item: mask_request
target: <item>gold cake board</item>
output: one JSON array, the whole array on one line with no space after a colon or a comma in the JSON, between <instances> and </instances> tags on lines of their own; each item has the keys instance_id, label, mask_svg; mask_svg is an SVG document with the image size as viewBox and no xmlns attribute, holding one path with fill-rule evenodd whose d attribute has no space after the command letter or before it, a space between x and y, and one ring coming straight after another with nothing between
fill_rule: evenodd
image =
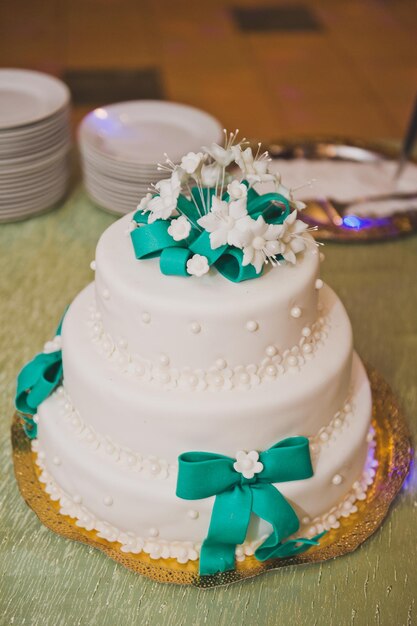
<instances>
[{"instance_id":1,"label":"gold cake board","mask_svg":"<svg viewBox=\"0 0 417 626\"><path fill-rule=\"evenodd\" d=\"M44 525L61 536L90 545L101 550L112 559L129 569L159 582L192 585L202 588L208 588L236 582L285 566L320 562L347 554L354 550L379 528L408 473L413 453L409 430L390 387L378 372L368 366L373 398L373 410L372 423L375 430L376 447L375 452L378 463L374 480L367 492L365 500L355 502L358 511L346 518L340 517L340 527L329 531L320 541L320 545L293 557L282 559L274 559L261 563L253 555L236 564L236 570L209 576L198 576L198 561L180 564L174 559L151 559L147 553L129 554L120 551L120 543L108 541L97 536L96 531L87 531L76 526L74 519L59 513L59 503L50 500L38 478L39 472L29 439L25 435L20 418L15 414L12 426L12 444L15 473L22 496Z\"/></svg>"}]
</instances>

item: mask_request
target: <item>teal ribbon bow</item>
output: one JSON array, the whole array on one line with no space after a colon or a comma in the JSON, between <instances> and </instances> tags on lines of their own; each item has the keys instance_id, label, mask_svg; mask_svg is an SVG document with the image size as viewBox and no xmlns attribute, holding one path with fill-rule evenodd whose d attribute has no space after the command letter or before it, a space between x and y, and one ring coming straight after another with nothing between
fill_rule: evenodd
<instances>
[{"instance_id":1,"label":"teal ribbon bow","mask_svg":"<svg viewBox=\"0 0 417 626\"><path fill-rule=\"evenodd\" d=\"M287 537L295 533L299 528L299 520L293 508L273 484L310 478L313 474L309 449L309 440L304 437L292 437L281 441L259 455L259 460L263 466L263 470L248 479L234 469L234 459L218 454L203 452L187 452L180 455L176 495L187 500L201 499L216 495L208 533L202 545L200 556L200 575L207 575L235 569L235 547L244 542L252 512L272 525L273 530L271 534L256 550L255 555L261 562L272 558L292 556L306 550L312 545L316 545L323 533L311 539L301 538L282 541Z\"/></svg>"},{"instance_id":2,"label":"teal ribbon bow","mask_svg":"<svg viewBox=\"0 0 417 626\"><path fill-rule=\"evenodd\" d=\"M62 365L62 354L61 349L50 353L42 353L38 354L28 363L22 368L17 378L17 386L15 400L15 405L17 410L21 415L25 432L30 439L36 438L37 434L37 427L32 417L37 411L38 406L48 397L61 382L63 370ZM65 314L65 312L56 331L56 335L61 335L62 325Z\"/></svg>"},{"instance_id":3,"label":"teal ribbon bow","mask_svg":"<svg viewBox=\"0 0 417 626\"><path fill-rule=\"evenodd\" d=\"M227 245L212 250L209 233L203 230L198 226L197 221L204 213L202 198L198 189L194 187L191 191L194 201L190 200L181 194L178 199L177 206L179 213L185 215L191 223L191 232L187 239L176 242L167 231L173 218L148 223L148 214L138 209L133 218L139 226L130 233L136 258L142 260L160 256L160 271L167 275L189 276L187 269L187 261L195 254L199 254L207 258L209 266L213 266L226 278L233 282L239 282L257 277L262 274L263 269L258 274L252 265L242 266L243 253L240 249ZM271 193L260 195L252 188L248 188L247 207L248 214L254 219L262 215L267 222L273 224L282 224L290 212L290 206L287 198L277 193ZM209 205L216 190L211 188L203 190ZM222 200L229 200L228 194L224 194Z\"/></svg>"}]
</instances>

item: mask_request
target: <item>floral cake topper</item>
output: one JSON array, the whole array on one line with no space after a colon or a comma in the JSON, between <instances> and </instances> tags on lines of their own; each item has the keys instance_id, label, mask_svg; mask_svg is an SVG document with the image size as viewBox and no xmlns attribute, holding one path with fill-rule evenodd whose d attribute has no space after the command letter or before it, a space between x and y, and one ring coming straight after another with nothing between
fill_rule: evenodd
<instances>
[{"instance_id":1,"label":"floral cake topper","mask_svg":"<svg viewBox=\"0 0 417 626\"><path fill-rule=\"evenodd\" d=\"M213 266L225 277L235 282L255 278L261 275L266 264L277 266L283 261L293 264L297 263L297 255L305 250L311 239L307 236L308 226L297 218L297 212L305 207L303 203L295 200L292 191L282 184L280 176L269 171L270 158L268 152L261 153L261 143L255 155L245 139L237 141L238 130L229 134L225 131L224 147L214 143L197 153L191 152L183 156L179 164L174 164L166 154L166 164L159 164L159 169L171 175L157 182L139 204L133 218L131 236L137 259L146 259L159 256L162 274L201 277ZM274 192L261 194L259 190L265 182L274 184Z\"/></svg>"}]
</instances>

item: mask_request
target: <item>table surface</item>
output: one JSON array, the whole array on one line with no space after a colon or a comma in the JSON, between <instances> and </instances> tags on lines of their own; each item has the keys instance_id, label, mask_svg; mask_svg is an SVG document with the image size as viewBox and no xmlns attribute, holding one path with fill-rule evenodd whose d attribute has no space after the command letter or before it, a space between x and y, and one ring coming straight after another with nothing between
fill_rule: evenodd
<instances>
[{"instance_id":1,"label":"table surface","mask_svg":"<svg viewBox=\"0 0 417 626\"><path fill-rule=\"evenodd\" d=\"M0 624L70 626L77 624L112 626L120 624L161 625L187 625L214 624L223 625L292 623L314 625L402 625L417 624L417 569L416 564L417 476L411 475L381 529L353 554L322 564L288 567L229 587L208 590L159 584L129 572L92 548L56 536L42 525L20 497L13 473L9 432L13 406L16 373L49 339L65 306L93 278L90 266L98 236L116 219L92 205L81 187L75 187L66 202L54 212L25 222L0 226L0 381L1 420L0 425ZM378 368L396 392L415 436L417 432L417 382L416 378L417 326L417 240L416 236L405 239L369 245L326 244L322 276L339 294L347 309L353 324L356 348L364 359Z\"/></svg>"}]
</instances>

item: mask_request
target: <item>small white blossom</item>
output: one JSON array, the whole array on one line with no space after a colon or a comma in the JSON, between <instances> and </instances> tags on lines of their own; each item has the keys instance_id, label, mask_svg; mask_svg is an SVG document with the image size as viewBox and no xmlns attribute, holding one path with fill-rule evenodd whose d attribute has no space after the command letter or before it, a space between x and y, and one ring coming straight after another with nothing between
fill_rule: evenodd
<instances>
[{"instance_id":1,"label":"small white blossom","mask_svg":"<svg viewBox=\"0 0 417 626\"><path fill-rule=\"evenodd\" d=\"M200 277L207 273L209 271L209 267L208 260L204 255L194 254L187 262L187 271L190 275L194 275Z\"/></svg>"},{"instance_id":2,"label":"small white blossom","mask_svg":"<svg viewBox=\"0 0 417 626\"><path fill-rule=\"evenodd\" d=\"M150 202L152 198L152 194L151 193L147 193L145 197L141 199L141 200L137 206L137 210L146 211L148 208L149 202Z\"/></svg>"},{"instance_id":3,"label":"small white blossom","mask_svg":"<svg viewBox=\"0 0 417 626\"><path fill-rule=\"evenodd\" d=\"M229 195L232 200L237 200L241 199L246 198L247 194L247 188L245 184L241 183L235 179L227 186L227 191Z\"/></svg>"},{"instance_id":4,"label":"small white blossom","mask_svg":"<svg viewBox=\"0 0 417 626\"><path fill-rule=\"evenodd\" d=\"M241 473L245 478L249 479L253 478L255 474L262 472L264 468L263 464L259 460L259 455L257 451L251 451L247 453L243 451L238 451L236 454L236 461L233 466L236 472Z\"/></svg>"},{"instance_id":5,"label":"small white blossom","mask_svg":"<svg viewBox=\"0 0 417 626\"><path fill-rule=\"evenodd\" d=\"M189 221L185 216L181 215L181 216L171 221L171 223L167 230L167 231L175 241L179 241L187 238L190 233L191 225Z\"/></svg>"},{"instance_id":6,"label":"small white blossom","mask_svg":"<svg viewBox=\"0 0 417 626\"><path fill-rule=\"evenodd\" d=\"M252 152L252 148L248 147L244 150L242 150L240 145L236 145L231 148L235 161L241 170L246 179L252 184L260 182L275 181L277 176L268 172L268 155L266 153L259 158L255 159Z\"/></svg>"},{"instance_id":7,"label":"small white blossom","mask_svg":"<svg viewBox=\"0 0 417 626\"><path fill-rule=\"evenodd\" d=\"M201 169L201 177L202 185L209 187L214 187L218 181L220 177L221 172L221 168L218 163L214 163L209 165L203 165Z\"/></svg>"},{"instance_id":8,"label":"small white blossom","mask_svg":"<svg viewBox=\"0 0 417 626\"><path fill-rule=\"evenodd\" d=\"M203 148L217 163L223 167L227 167L234 159L233 148L231 147L224 148L215 143L212 143L210 148Z\"/></svg>"},{"instance_id":9,"label":"small white blossom","mask_svg":"<svg viewBox=\"0 0 417 626\"><path fill-rule=\"evenodd\" d=\"M181 188L181 182L179 173L175 170L170 179L164 179L159 181L155 186L159 194L151 199L147 205L145 210L150 211L151 214L148 220L150 224L159 219L167 220L175 212L178 198Z\"/></svg>"},{"instance_id":10,"label":"small white blossom","mask_svg":"<svg viewBox=\"0 0 417 626\"><path fill-rule=\"evenodd\" d=\"M273 264L275 261L275 256L280 253L281 249L280 242L277 241L280 230L280 226L266 223L262 216L259 216L256 221L251 219L250 229L244 233L241 240L243 251L243 256L242 265L245 266L249 264L253 265L258 273L260 272L264 263L268 260Z\"/></svg>"},{"instance_id":11,"label":"small white blossom","mask_svg":"<svg viewBox=\"0 0 417 626\"><path fill-rule=\"evenodd\" d=\"M283 224L278 226L279 253L283 256L285 260L293 264L296 264L296 254L304 251L307 245L307 241L305 236L308 226L302 221L297 219L297 212L293 211L284 221Z\"/></svg>"},{"instance_id":12,"label":"small white blossom","mask_svg":"<svg viewBox=\"0 0 417 626\"><path fill-rule=\"evenodd\" d=\"M241 242L242 232L249 227L252 221L247 212L246 197L228 203L213 195L212 206L210 212L198 220L198 224L210 233L210 244L213 250L225 244L241 247Z\"/></svg>"},{"instance_id":13,"label":"small white blossom","mask_svg":"<svg viewBox=\"0 0 417 626\"><path fill-rule=\"evenodd\" d=\"M52 341L50 341L46 342L43 348L43 353L47 354L55 352L61 350L62 344L62 340L60 335L56 335Z\"/></svg>"},{"instance_id":14,"label":"small white blossom","mask_svg":"<svg viewBox=\"0 0 417 626\"><path fill-rule=\"evenodd\" d=\"M189 174L194 174L199 167L202 161L204 156L202 152L194 153L195 152L190 152L182 158L181 163L182 169Z\"/></svg>"}]
</instances>

